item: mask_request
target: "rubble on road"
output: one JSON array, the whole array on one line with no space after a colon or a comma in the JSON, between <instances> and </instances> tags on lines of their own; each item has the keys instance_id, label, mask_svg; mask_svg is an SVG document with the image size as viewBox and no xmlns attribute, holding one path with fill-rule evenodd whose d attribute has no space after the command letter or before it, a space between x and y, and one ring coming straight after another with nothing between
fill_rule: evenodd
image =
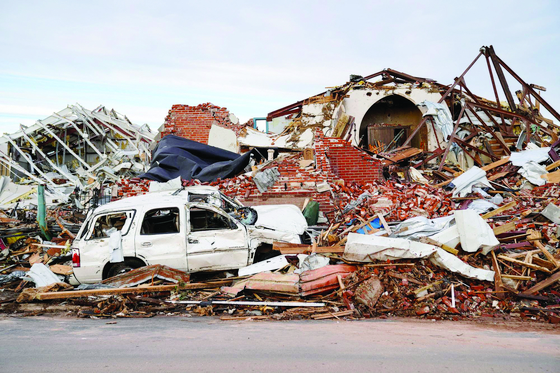
<instances>
[{"instance_id":1,"label":"rubble on road","mask_svg":"<svg viewBox=\"0 0 560 373\"><path fill-rule=\"evenodd\" d=\"M155 315L218 316L223 320L354 319L398 316L437 319L515 318L556 323L560 322L560 124L560 115L540 95L546 88L525 82L496 55L492 46L482 48L473 63L449 86L389 69L366 77L354 76L345 84L268 114L268 123L277 133L264 133L242 124L226 109L209 104L195 106L173 105L159 135L129 122L126 117L102 107L89 111L76 104L18 133L0 138L0 161L15 177L0 178L0 311L5 314L33 314L64 309L80 317L150 317ZM140 246L124 243L129 226L136 225L137 239L153 234L187 234L172 241L169 237L143 243L143 249L185 246L179 256L185 265L171 269L170 250L157 251L158 257L147 263L135 261ZM89 244L104 249L100 263L121 264L96 273L96 284L77 284L80 261L92 260L76 242L88 239L80 227L100 240ZM465 74L480 57L486 59L496 100L476 96L465 83ZM139 220L147 205L164 203L147 226ZM190 210L212 212L202 216L203 226L192 226ZM504 70L522 87L512 94ZM230 231L247 234L242 246ZM113 212L106 203L124 199ZM498 91L503 91L507 102L500 102ZM210 225L219 215L223 225ZM131 249L122 256L123 245Z\"/></svg>"}]
</instances>

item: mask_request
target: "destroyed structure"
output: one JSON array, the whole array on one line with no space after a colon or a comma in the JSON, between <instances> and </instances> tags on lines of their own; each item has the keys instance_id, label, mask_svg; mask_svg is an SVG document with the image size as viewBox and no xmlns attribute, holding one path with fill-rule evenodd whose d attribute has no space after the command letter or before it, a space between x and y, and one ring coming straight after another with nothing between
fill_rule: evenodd
<instances>
[{"instance_id":1,"label":"destroyed structure","mask_svg":"<svg viewBox=\"0 0 560 373\"><path fill-rule=\"evenodd\" d=\"M74 105L18 133L0 137L1 160L5 177L0 188L1 259L0 282L4 288L0 295L3 312L43 312L57 300L67 301L65 308L85 317L149 316L161 313L220 315L225 319L349 318L399 316L454 319L480 317L516 318L560 322L560 228L560 156L558 152L560 114L540 96L546 88L523 81L490 47L483 47L467 69L450 85L388 69L365 77L352 75L349 82L267 114L267 133L256 130L256 119L243 124L226 109L210 104L173 106L157 134L129 122L127 118L102 107L89 111ZM266 241L270 246L267 259L229 267L240 269L223 274L192 271L187 263L179 268L156 259L134 265L125 258L118 259L130 272L113 271L99 283L74 285L70 256L81 223L95 206L139 194L157 205L163 188L173 195L196 184L211 187L238 206L269 205L270 216L283 204L297 205L307 220L306 238L297 243L279 237ZM486 64L494 98L482 98L466 84L469 71L476 62ZM263 224L238 218L248 230L267 230ZM73 257L74 268L88 257ZM194 229L184 224L187 236ZM513 80L521 89L509 88ZM128 233L119 231L120 241Z\"/></svg>"}]
</instances>

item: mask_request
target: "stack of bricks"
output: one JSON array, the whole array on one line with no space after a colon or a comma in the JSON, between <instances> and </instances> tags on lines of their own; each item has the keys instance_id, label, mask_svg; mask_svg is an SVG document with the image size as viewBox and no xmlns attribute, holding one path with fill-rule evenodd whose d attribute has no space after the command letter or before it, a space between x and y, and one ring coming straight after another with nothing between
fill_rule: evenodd
<instances>
[{"instance_id":1,"label":"stack of bricks","mask_svg":"<svg viewBox=\"0 0 560 373\"><path fill-rule=\"evenodd\" d=\"M320 129L315 132L315 144L314 142L316 160L317 164L316 168L328 174L333 174L347 182L370 183L384 180L382 173L382 162L362 150L351 145L352 144L340 138L326 137Z\"/></svg>"},{"instance_id":2,"label":"stack of bricks","mask_svg":"<svg viewBox=\"0 0 560 373\"><path fill-rule=\"evenodd\" d=\"M114 186L111 200L113 201L118 200L124 198L146 194L149 190L150 180L148 180L137 178L132 178L130 179L122 179L116 182Z\"/></svg>"},{"instance_id":3,"label":"stack of bricks","mask_svg":"<svg viewBox=\"0 0 560 373\"><path fill-rule=\"evenodd\" d=\"M161 137L171 134L182 137L202 143L207 144L211 127L215 125L222 127L232 129L237 135L245 125L235 124L230 121L230 114L227 108L220 107L210 103L206 103L195 106L183 105L173 105L166 118L164 124L164 128L161 132Z\"/></svg>"},{"instance_id":4,"label":"stack of bricks","mask_svg":"<svg viewBox=\"0 0 560 373\"><path fill-rule=\"evenodd\" d=\"M317 172L312 164L306 167L300 167L300 161L303 157L301 153L299 153L276 159L262 169L277 167L280 175L277 181L266 191L261 193L258 189L250 176L242 175L235 178L222 181L218 181L210 184L216 186L228 196L237 198L241 202L246 205L293 204L301 208L307 198L319 203L321 211L330 216L334 211L334 206L331 199L331 195L329 191L318 192L317 185L327 182L328 178L324 173Z\"/></svg>"}]
</instances>

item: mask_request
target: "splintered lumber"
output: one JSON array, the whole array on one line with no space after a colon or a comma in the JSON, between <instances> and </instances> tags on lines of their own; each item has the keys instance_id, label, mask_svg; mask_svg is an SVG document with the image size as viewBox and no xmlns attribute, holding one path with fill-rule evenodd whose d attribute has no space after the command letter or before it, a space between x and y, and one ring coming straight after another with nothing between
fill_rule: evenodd
<instances>
[{"instance_id":1,"label":"splintered lumber","mask_svg":"<svg viewBox=\"0 0 560 373\"><path fill-rule=\"evenodd\" d=\"M517 205L517 201L513 201L509 203L485 214L483 215L482 216L483 219L488 219L494 216L501 214L501 213L510 209Z\"/></svg>"},{"instance_id":2,"label":"splintered lumber","mask_svg":"<svg viewBox=\"0 0 560 373\"><path fill-rule=\"evenodd\" d=\"M273 250L280 251L282 255L299 254L305 254L313 252L320 253L344 253L344 247L338 246L339 245L333 246L317 247L313 248L312 245L298 244L287 243L279 242L273 242Z\"/></svg>"},{"instance_id":3,"label":"splintered lumber","mask_svg":"<svg viewBox=\"0 0 560 373\"><path fill-rule=\"evenodd\" d=\"M531 263L544 267L552 271L556 268L555 264L552 263L546 260L542 259L537 256L533 256L531 259Z\"/></svg>"},{"instance_id":4,"label":"splintered lumber","mask_svg":"<svg viewBox=\"0 0 560 373\"><path fill-rule=\"evenodd\" d=\"M513 275L501 274L502 279L503 278L507 278L515 280L525 281L529 281L533 279L531 278L533 277L529 276Z\"/></svg>"},{"instance_id":5,"label":"splintered lumber","mask_svg":"<svg viewBox=\"0 0 560 373\"><path fill-rule=\"evenodd\" d=\"M546 268L539 266L534 264L528 263L514 259L511 258L505 255L500 254L498 257L500 259L524 266L533 269L548 273L552 272Z\"/></svg>"},{"instance_id":6,"label":"splintered lumber","mask_svg":"<svg viewBox=\"0 0 560 373\"><path fill-rule=\"evenodd\" d=\"M402 280L406 280L409 282L424 286L425 284L413 278L411 278L403 274L398 273L391 271L387 273L389 274L388 275L392 277L401 279Z\"/></svg>"},{"instance_id":7,"label":"splintered lumber","mask_svg":"<svg viewBox=\"0 0 560 373\"><path fill-rule=\"evenodd\" d=\"M514 222L509 222L505 224L500 226L495 227L493 230L494 235L498 235L509 232L510 231L515 230L516 226L516 223Z\"/></svg>"},{"instance_id":8,"label":"splintered lumber","mask_svg":"<svg viewBox=\"0 0 560 373\"><path fill-rule=\"evenodd\" d=\"M560 280L560 272L557 272L548 278L538 283L529 289L522 293L525 294L533 294L540 291L549 286Z\"/></svg>"},{"instance_id":9,"label":"splintered lumber","mask_svg":"<svg viewBox=\"0 0 560 373\"><path fill-rule=\"evenodd\" d=\"M433 245L439 247L444 250L454 255L458 255L459 251L449 246L442 244L435 240L429 237L420 237L420 242Z\"/></svg>"},{"instance_id":10,"label":"splintered lumber","mask_svg":"<svg viewBox=\"0 0 560 373\"><path fill-rule=\"evenodd\" d=\"M487 172L488 171L495 168L503 165L509 162L509 156L508 156L480 168L483 170ZM446 185L452 182L455 179L450 179L438 184L432 185L435 187L441 187ZM455 178L461 174L463 173L461 172L460 174L456 175L455 174Z\"/></svg>"},{"instance_id":11,"label":"splintered lumber","mask_svg":"<svg viewBox=\"0 0 560 373\"><path fill-rule=\"evenodd\" d=\"M377 214L377 215L379 218L382 225L388 234L391 234L392 232L390 228L384 218L382 214L380 213Z\"/></svg>"},{"instance_id":12,"label":"splintered lumber","mask_svg":"<svg viewBox=\"0 0 560 373\"><path fill-rule=\"evenodd\" d=\"M312 319L318 320L334 318L349 316L353 315L355 311L353 310L347 310L345 311L333 312L317 314L315 315L311 315Z\"/></svg>"},{"instance_id":13,"label":"splintered lumber","mask_svg":"<svg viewBox=\"0 0 560 373\"><path fill-rule=\"evenodd\" d=\"M549 261L556 267L560 266L554 257L546 248L540 241L533 241L532 244L542 252L548 260Z\"/></svg>"},{"instance_id":14,"label":"splintered lumber","mask_svg":"<svg viewBox=\"0 0 560 373\"><path fill-rule=\"evenodd\" d=\"M560 170L545 174L540 177L544 179L545 179L550 183L559 183L560 181Z\"/></svg>"},{"instance_id":15,"label":"splintered lumber","mask_svg":"<svg viewBox=\"0 0 560 373\"><path fill-rule=\"evenodd\" d=\"M298 301L290 302L281 302L253 301L210 301L165 301L168 303L177 304L198 305L202 304L207 305L226 305L249 306L255 306L278 307L325 307L327 304L320 302L296 302Z\"/></svg>"},{"instance_id":16,"label":"splintered lumber","mask_svg":"<svg viewBox=\"0 0 560 373\"><path fill-rule=\"evenodd\" d=\"M47 292L35 294L35 299L41 300L64 299L105 295L130 294L135 294L153 292L165 292L177 289L184 290L190 290L212 288L222 285L224 283L218 282L220 283L197 283L185 284L181 286L175 285L167 285L145 286L127 288L99 289L75 291Z\"/></svg>"},{"instance_id":17,"label":"splintered lumber","mask_svg":"<svg viewBox=\"0 0 560 373\"><path fill-rule=\"evenodd\" d=\"M511 157L507 156L509 157L505 157L499 160L482 167L481 168L482 170L487 171L491 170L495 168L503 165L509 162L509 158Z\"/></svg>"},{"instance_id":18,"label":"splintered lumber","mask_svg":"<svg viewBox=\"0 0 560 373\"><path fill-rule=\"evenodd\" d=\"M549 165L545 167L546 171L550 171L560 166L560 160L558 160Z\"/></svg>"},{"instance_id":19,"label":"splintered lumber","mask_svg":"<svg viewBox=\"0 0 560 373\"><path fill-rule=\"evenodd\" d=\"M495 252L493 251L492 250L491 254L494 272L495 272L494 280L495 286L495 291L500 293L497 297L501 299L503 299L505 294L501 294L503 290L503 285L501 273L496 256Z\"/></svg>"}]
</instances>

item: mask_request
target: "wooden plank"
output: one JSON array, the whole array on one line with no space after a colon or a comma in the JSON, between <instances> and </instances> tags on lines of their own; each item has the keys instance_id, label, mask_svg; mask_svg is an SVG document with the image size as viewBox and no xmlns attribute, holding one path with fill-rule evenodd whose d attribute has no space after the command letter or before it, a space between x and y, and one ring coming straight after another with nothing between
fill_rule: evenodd
<instances>
[{"instance_id":1,"label":"wooden plank","mask_svg":"<svg viewBox=\"0 0 560 373\"><path fill-rule=\"evenodd\" d=\"M517 204L517 202L515 201L511 201L511 202L494 210L483 215L482 216L483 219L488 219L494 216L501 214L501 213L510 209L516 206Z\"/></svg>"},{"instance_id":2,"label":"wooden plank","mask_svg":"<svg viewBox=\"0 0 560 373\"><path fill-rule=\"evenodd\" d=\"M495 227L493 230L494 235L496 235L496 236L501 234L506 233L515 229L517 227L516 226L515 222L510 222L503 225Z\"/></svg>"},{"instance_id":3,"label":"wooden plank","mask_svg":"<svg viewBox=\"0 0 560 373\"><path fill-rule=\"evenodd\" d=\"M456 249L452 248L449 246L442 244L435 240L429 237L420 237L419 241L423 243L430 244L439 247L448 252L454 255L458 255L459 251Z\"/></svg>"},{"instance_id":4,"label":"wooden plank","mask_svg":"<svg viewBox=\"0 0 560 373\"><path fill-rule=\"evenodd\" d=\"M313 246L304 244L297 244L278 242L273 242L273 250L280 251L282 255L299 254L307 254L313 252ZM315 253L344 253L344 247L337 245L333 246L327 246L321 247L317 246L315 249Z\"/></svg>"},{"instance_id":5,"label":"wooden plank","mask_svg":"<svg viewBox=\"0 0 560 373\"><path fill-rule=\"evenodd\" d=\"M83 297L105 295L128 294L134 294L150 292L162 292L171 291L175 289L188 290L214 288L224 284L222 283L193 283L189 284L185 284L180 287L177 285L168 285L146 286L127 288L101 289L73 291L50 292L37 294L34 298L40 300L65 299Z\"/></svg>"},{"instance_id":6,"label":"wooden plank","mask_svg":"<svg viewBox=\"0 0 560 373\"><path fill-rule=\"evenodd\" d=\"M542 259L537 256L533 256L531 259L531 263L544 267L552 271L556 268L555 264L552 263L546 260Z\"/></svg>"},{"instance_id":7,"label":"wooden plank","mask_svg":"<svg viewBox=\"0 0 560 373\"><path fill-rule=\"evenodd\" d=\"M523 294L533 294L553 284L558 281L560 281L560 272L557 272L548 278L538 283L529 289L522 293Z\"/></svg>"},{"instance_id":8,"label":"wooden plank","mask_svg":"<svg viewBox=\"0 0 560 373\"><path fill-rule=\"evenodd\" d=\"M347 310L345 311L333 312L317 314L315 315L311 315L312 318L316 320L328 319L333 318L337 318L342 317L349 316L353 315L355 311L353 310Z\"/></svg>"},{"instance_id":9,"label":"wooden plank","mask_svg":"<svg viewBox=\"0 0 560 373\"><path fill-rule=\"evenodd\" d=\"M509 157L505 157L499 160L482 167L481 168L482 170L487 171L491 170L495 168L503 165L509 162L509 158L511 157L507 156Z\"/></svg>"},{"instance_id":10,"label":"wooden plank","mask_svg":"<svg viewBox=\"0 0 560 373\"><path fill-rule=\"evenodd\" d=\"M377 213L377 215L379 218L382 225L388 234L391 234L392 232L390 228L384 218L382 214L381 213Z\"/></svg>"},{"instance_id":11,"label":"wooden plank","mask_svg":"<svg viewBox=\"0 0 560 373\"><path fill-rule=\"evenodd\" d=\"M491 255L493 266L493 267L495 274L494 278L496 295L499 299L503 299L505 298L505 294L501 292L504 290L501 273L499 265L494 251L491 251Z\"/></svg>"},{"instance_id":12,"label":"wooden plank","mask_svg":"<svg viewBox=\"0 0 560 373\"><path fill-rule=\"evenodd\" d=\"M488 179L489 181L493 181L502 177L503 177L509 173L510 172L502 172L489 176Z\"/></svg>"},{"instance_id":13,"label":"wooden plank","mask_svg":"<svg viewBox=\"0 0 560 373\"><path fill-rule=\"evenodd\" d=\"M560 183L560 170L553 172L547 174L541 175L541 178L545 179L550 183Z\"/></svg>"},{"instance_id":14,"label":"wooden plank","mask_svg":"<svg viewBox=\"0 0 560 373\"><path fill-rule=\"evenodd\" d=\"M541 271L547 273L551 273L551 271L546 268L533 264L528 263L514 259L511 258L505 255L501 254L497 257L503 260L511 262L526 267Z\"/></svg>"},{"instance_id":15,"label":"wooden plank","mask_svg":"<svg viewBox=\"0 0 560 373\"><path fill-rule=\"evenodd\" d=\"M540 241L537 240L532 242L532 244L542 252L548 260L549 261L557 268L559 265L557 261L554 257L546 248Z\"/></svg>"},{"instance_id":16,"label":"wooden plank","mask_svg":"<svg viewBox=\"0 0 560 373\"><path fill-rule=\"evenodd\" d=\"M528 281L532 280L532 277L530 276L511 275L510 275L502 274L501 277L504 278L508 278L510 279L524 281Z\"/></svg>"},{"instance_id":17,"label":"wooden plank","mask_svg":"<svg viewBox=\"0 0 560 373\"><path fill-rule=\"evenodd\" d=\"M560 166L560 160L558 160L549 165L545 167L546 171L550 171Z\"/></svg>"}]
</instances>

